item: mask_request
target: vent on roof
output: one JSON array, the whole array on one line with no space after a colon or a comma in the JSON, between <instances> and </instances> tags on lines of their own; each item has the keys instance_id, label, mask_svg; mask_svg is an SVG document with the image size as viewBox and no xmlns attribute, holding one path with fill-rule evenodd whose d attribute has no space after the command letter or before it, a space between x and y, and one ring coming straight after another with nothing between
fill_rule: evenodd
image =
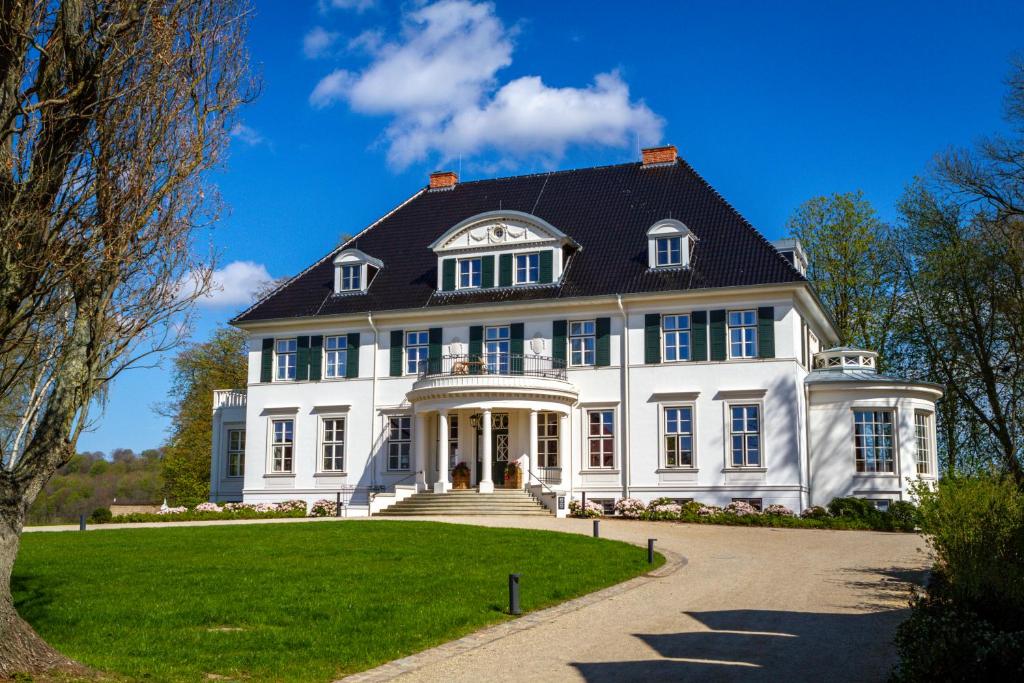
<instances>
[{"instance_id":1,"label":"vent on roof","mask_svg":"<svg viewBox=\"0 0 1024 683\"><path fill-rule=\"evenodd\" d=\"M675 163L678 155L677 148L673 145L666 145L664 146L646 148L642 150L642 165L646 166Z\"/></svg>"},{"instance_id":2,"label":"vent on roof","mask_svg":"<svg viewBox=\"0 0 1024 683\"><path fill-rule=\"evenodd\" d=\"M454 187L458 182L458 175L452 171L439 171L430 174L429 181L429 189L441 189Z\"/></svg>"}]
</instances>

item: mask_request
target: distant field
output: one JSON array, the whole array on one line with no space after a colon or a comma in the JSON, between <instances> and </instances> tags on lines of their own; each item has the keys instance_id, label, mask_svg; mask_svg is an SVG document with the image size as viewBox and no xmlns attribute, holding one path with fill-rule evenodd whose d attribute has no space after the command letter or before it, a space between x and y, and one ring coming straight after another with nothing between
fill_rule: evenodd
<instances>
[{"instance_id":1,"label":"distant field","mask_svg":"<svg viewBox=\"0 0 1024 683\"><path fill-rule=\"evenodd\" d=\"M326 681L425 649L507 618L507 574L521 573L523 611L541 608L621 581L647 571L645 550L623 543L570 534L423 522L343 522L116 530L24 535L13 579L15 602L21 614L53 645L83 663L130 680L181 681L216 680L217 676L246 681Z\"/></svg>"}]
</instances>

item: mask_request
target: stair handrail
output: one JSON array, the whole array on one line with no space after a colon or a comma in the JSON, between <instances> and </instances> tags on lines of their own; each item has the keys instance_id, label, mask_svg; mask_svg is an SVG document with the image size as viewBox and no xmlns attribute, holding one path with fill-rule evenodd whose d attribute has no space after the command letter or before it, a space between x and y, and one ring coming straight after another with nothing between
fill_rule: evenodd
<instances>
[{"instance_id":1,"label":"stair handrail","mask_svg":"<svg viewBox=\"0 0 1024 683\"><path fill-rule=\"evenodd\" d=\"M422 474L424 474L424 470L419 470L408 475L397 481L392 484L392 492L394 492L397 486L401 484L408 479L417 477ZM380 493L386 493L386 491L382 491L378 492L374 492L370 499L371 503L376 497Z\"/></svg>"},{"instance_id":2,"label":"stair handrail","mask_svg":"<svg viewBox=\"0 0 1024 683\"><path fill-rule=\"evenodd\" d=\"M547 485L544 481L539 478L531 471L527 470L527 474L528 474L530 478L534 479L541 485L542 489L546 489L548 493L557 497L556 492Z\"/></svg>"}]
</instances>

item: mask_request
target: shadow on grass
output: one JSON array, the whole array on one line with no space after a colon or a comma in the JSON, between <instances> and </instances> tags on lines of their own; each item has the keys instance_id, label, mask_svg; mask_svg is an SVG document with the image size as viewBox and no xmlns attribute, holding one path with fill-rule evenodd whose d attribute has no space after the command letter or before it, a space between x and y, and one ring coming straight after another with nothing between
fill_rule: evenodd
<instances>
[{"instance_id":1,"label":"shadow on grass","mask_svg":"<svg viewBox=\"0 0 1024 683\"><path fill-rule=\"evenodd\" d=\"M47 613L48 609L53 603L53 592L42 578L31 575L15 574L11 580L11 589L17 611L22 618L31 623L42 618Z\"/></svg>"}]
</instances>

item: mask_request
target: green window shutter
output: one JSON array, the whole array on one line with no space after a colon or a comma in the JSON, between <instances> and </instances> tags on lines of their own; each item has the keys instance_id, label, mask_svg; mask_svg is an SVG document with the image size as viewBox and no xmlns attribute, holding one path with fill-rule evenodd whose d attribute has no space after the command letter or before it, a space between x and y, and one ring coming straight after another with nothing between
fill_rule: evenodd
<instances>
[{"instance_id":1,"label":"green window shutter","mask_svg":"<svg viewBox=\"0 0 1024 683\"><path fill-rule=\"evenodd\" d=\"M512 275L512 270L513 258L512 254L501 254L499 257L499 286L504 287L512 286L513 282Z\"/></svg>"},{"instance_id":2,"label":"green window shutter","mask_svg":"<svg viewBox=\"0 0 1024 683\"><path fill-rule=\"evenodd\" d=\"M706 311L696 311L691 314L691 359L695 361L705 361L708 359L707 336L708 324Z\"/></svg>"},{"instance_id":3,"label":"green window shutter","mask_svg":"<svg viewBox=\"0 0 1024 683\"><path fill-rule=\"evenodd\" d=\"M437 373L441 371L442 365L442 346L443 328L429 328L429 335L428 360L428 371L432 373Z\"/></svg>"},{"instance_id":4,"label":"green window shutter","mask_svg":"<svg viewBox=\"0 0 1024 683\"><path fill-rule=\"evenodd\" d=\"M760 307L758 310L758 358L775 358L774 330L774 307Z\"/></svg>"},{"instance_id":5,"label":"green window shutter","mask_svg":"<svg viewBox=\"0 0 1024 683\"><path fill-rule=\"evenodd\" d=\"M510 360L509 358L510 372L513 374L523 374L524 368L524 324L520 322L510 324Z\"/></svg>"},{"instance_id":6,"label":"green window shutter","mask_svg":"<svg viewBox=\"0 0 1024 683\"><path fill-rule=\"evenodd\" d=\"M595 320L596 343L595 350L595 365L599 367L610 365L610 318L606 317L602 317Z\"/></svg>"},{"instance_id":7,"label":"green window shutter","mask_svg":"<svg viewBox=\"0 0 1024 683\"><path fill-rule=\"evenodd\" d=\"M359 376L359 357L360 333L348 333L347 338L346 365L346 377L351 378L355 378Z\"/></svg>"},{"instance_id":8,"label":"green window shutter","mask_svg":"<svg viewBox=\"0 0 1024 683\"><path fill-rule=\"evenodd\" d=\"M318 382L321 378L323 335L315 335L310 337L309 356L309 379Z\"/></svg>"},{"instance_id":9,"label":"green window shutter","mask_svg":"<svg viewBox=\"0 0 1024 683\"><path fill-rule=\"evenodd\" d=\"M442 260L442 291L453 291L455 288L456 260L452 258Z\"/></svg>"},{"instance_id":10,"label":"green window shutter","mask_svg":"<svg viewBox=\"0 0 1024 683\"><path fill-rule=\"evenodd\" d=\"M710 360L715 361L721 361L727 359L726 348L726 332L725 328L726 310L712 310L710 313L709 334L710 340Z\"/></svg>"},{"instance_id":11,"label":"green window shutter","mask_svg":"<svg viewBox=\"0 0 1024 683\"><path fill-rule=\"evenodd\" d=\"M553 252L550 250L541 251L539 255L538 282L544 284L551 283L553 279Z\"/></svg>"},{"instance_id":12,"label":"green window shutter","mask_svg":"<svg viewBox=\"0 0 1024 683\"><path fill-rule=\"evenodd\" d=\"M552 324L552 358L556 361L562 361L561 365L564 367L567 355L567 320L555 320Z\"/></svg>"},{"instance_id":13,"label":"green window shutter","mask_svg":"<svg viewBox=\"0 0 1024 683\"><path fill-rule=\"evenodd\" d=\"M661 362L661 315L657 313L645 314L645 364L657 364Z\"/></svg>"},{"instance_id":14,"label":"green window shutter","mask_svg":"<svg viewBox=\"0 0 1024 683\"><path fill-rule=\"evenodd\" d=\"M482 359L483 349L483 326L471 326L469 332L469 358L470 362L469 369L470 374L478 374L480 369L479 363Z\"/></svg>"},{"instance_id":15,"label":"green window shutter","mask_svg":"<svg viewBox=\"0 0 1024 683\"><path fill-rule=\"evenodd\" d=\"M265 338L262 340L261 363L261 377L260 381L265 383L271 382L273 378L273 364L274 342L274 338Z\"/></svg>"},{"instance_id":16,"label":"green window shutter","mask_svg":"<svg viewBox=\"0 0 1024 683\"><path fill-rule=\"evenodd\" d=\"M309 376L309 346L310 340L309 336L297 336L297 342L296 365L296 381L302 381L307 380Z\"/></svg>"},{"instance_id":17,"label":"green window shutter","mask_svg":"<svg viewBox=\"0 0 1024 683\"><path fill-rule=\"evenodd\" d=\"M481 257L481 288L492 288L494 285L494 255L486 255Z\"/></svg>"},{"instance_id":18,"label":"green window shutter","mask_svg":"<svg viewBox=\"0 0 1024 683\"><path fill-rule=\"evenodd\" d=\"M403 376L404 346L404 330L392 330L390 334L390 376Z\"/></svg>"}]
</instances>

